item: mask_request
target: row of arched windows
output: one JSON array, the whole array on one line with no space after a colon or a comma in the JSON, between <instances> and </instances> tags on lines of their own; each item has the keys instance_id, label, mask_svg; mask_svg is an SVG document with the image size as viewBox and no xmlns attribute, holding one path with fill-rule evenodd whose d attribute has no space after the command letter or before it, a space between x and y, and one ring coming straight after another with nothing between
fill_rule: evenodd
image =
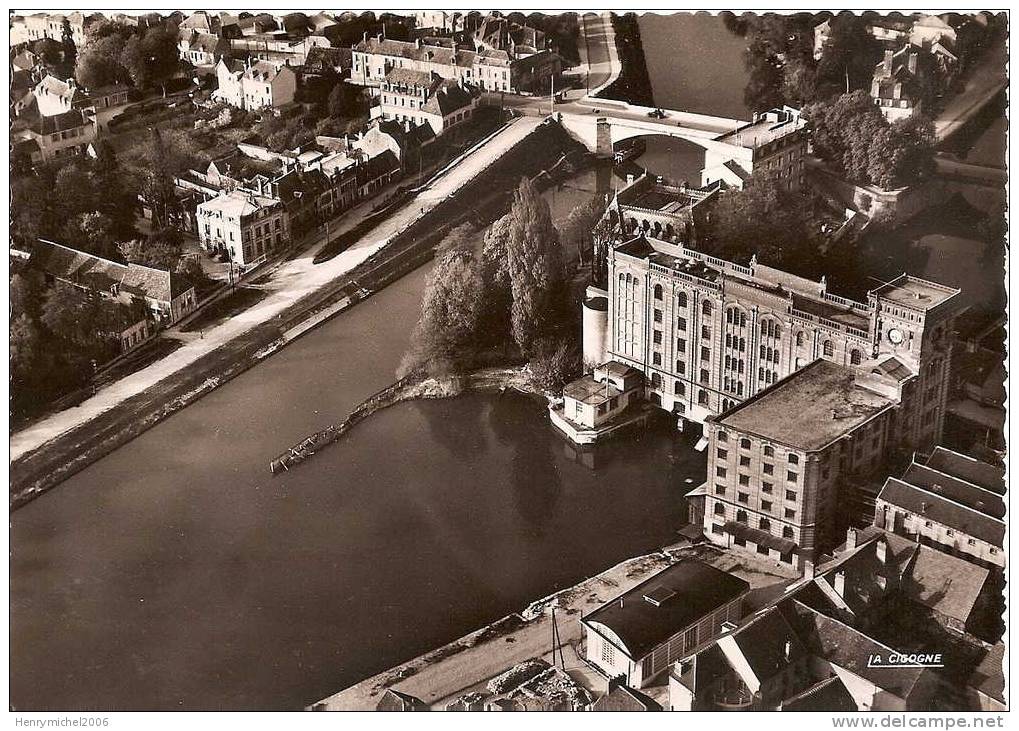
<instances>
[{"instance_id":1,"label":"row of arched windows","mask_svg":"<svg viewBox=\"0 0 1019 731\"><path fill-rule=\"evenodd\" d=\"M760 355L763 360L777 364L779 363L780 359L779 349L764 345L760 345Z\"/></svg>"},{"instance_id":2,"label":"row of arched windows","mask_svg":"<svg viewBox=\"0 0 1019 731\"><path fill-rule=\"evenodd\" d=\"M761 322L761 332L765 337L774 338L779 338L781 332L779 324L773 320L769 319L766 319Z\"/></svg>"},{"instance_id":3,"label":"row of arched windows","mask_svg":"<svg viewBox=\"0 0 1019 731\"><path fill-rule=\"evenodd\" d=\"M726 322L735 326L742 327L746 327L746 314L734 308L728 308L726 311Z\"/></svg>"},{"instance_id":4,"label":"row of arched windows","mask_svg":"<svg viewBox=\"0 0 1019 731\"><path fill-rule=\"evenodd\" d=\"M748 524L748 515L745 510L739 509L736 513L736 522ZM759 520L759 529L766 531L770 531L771 526L770 519L762 516ZM794 529L790 526L783 526L782 535L785 538L794 539ZM714 513L718 515L725 515L725 508L724 504L720 502L715 502Z\"/></svg>"},{"instance_id":5,"label":"row of arched windows","mask_svg":"<svg viewBox=\"0 0 1019 731\"><path fill-rule=\"evenodd\" d=\"M735 336L727 332L726 337L726 348L735 349L741 352L745 352L746 348L746 342L744 338Z\"/></svg>"}]
</instances>

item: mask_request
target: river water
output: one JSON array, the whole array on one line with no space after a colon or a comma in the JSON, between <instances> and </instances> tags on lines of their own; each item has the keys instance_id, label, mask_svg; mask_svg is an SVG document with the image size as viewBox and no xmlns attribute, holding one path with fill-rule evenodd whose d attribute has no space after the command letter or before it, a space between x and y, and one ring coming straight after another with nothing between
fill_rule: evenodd
<instances>
[{"instance_id":1,"label":"river water","mask_svg":"<svg viewBox=\"0 0 1019 731\"><path fill-rule=\"evenodd\" d=\"M399 405L361 424L346 438L282 477L269 476L269 456L343 416L361 400L391 382L416 320L428 267L424 267L322 326L14 513L11 522L11 704L18 709L294 709L450 640L632 556L672 542L686 512L682 497L703 475L704 457L664 428L578 456L552 430L542 405L516 395ZM598 167L544 193L558 216L610 184L611 171Z\"/></svg>"},{"instance_id":2,"label":"river water","mask_svg":"<svg viewBox=\"0 0 1019 731\"><path fill-rule=\"evenodd\" d=\"M418 316L427 266L334 319L14 513L11 519L11 704L14 709L293 709L313 701L522 607L534 600L630 557L672 541L685 516L682 495L703 478L704 456L663 428L578 456L552 431L541 405L520 397L473 397L399 405L362 423L346 438L280 478L268 475L268 458L304 436L340 419L358 402L391 382ZM743 118L741 43L715 17L646 18L640 22L655 94L659 105ZM696 180L704 153L688 144L652 138L641 164L674 179ZM620 184L605 167L587 170L545 193L559 219L585 198Z\"/></svg>"}]
</instances>

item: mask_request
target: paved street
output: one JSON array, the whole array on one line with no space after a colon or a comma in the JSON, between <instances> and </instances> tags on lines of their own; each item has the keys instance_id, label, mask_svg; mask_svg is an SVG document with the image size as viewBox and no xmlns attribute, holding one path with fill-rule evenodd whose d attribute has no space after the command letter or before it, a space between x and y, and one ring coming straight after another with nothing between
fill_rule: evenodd
<instances>
[{"instance_id":1,"label":"paved street","mask_svg":"<svg viewBox=\"0 0 1019 731\"><path fill-rule=\"evenodd\" d=\"M326 244L321 238L299 256L280 265L273 273L268 288L272 294L251 308L237 314L204 333L204 337L190 340L165 358L104 388L78 406L50 416L12 435L10 441L10 460L14 461L60 435L83 424L196 362L200 358L272 319L303 298L327 287L386 246L390 239L467 183L535 129L542 121L537 118L518 119L480 148L446 171L425 191L339 255L318 265L313 264L314 255ZM369 212L374 202L368 201L351 210L331 233L335 236L351 228Z\"/></svg>"}]
</instances>

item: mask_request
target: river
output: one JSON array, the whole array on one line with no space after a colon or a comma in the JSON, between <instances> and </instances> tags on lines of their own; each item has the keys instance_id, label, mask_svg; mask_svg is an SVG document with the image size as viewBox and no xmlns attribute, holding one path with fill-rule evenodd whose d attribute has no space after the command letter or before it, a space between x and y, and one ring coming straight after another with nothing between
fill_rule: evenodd
<instances>
[{"instance_id":1,"label":"river","mask_svg":"<svg viewBox=\"0 0 1019 731\"><path fill-rule=\"evenodd\" d=\"M664 429L577 456L554 434L540 405L521 397L474 397L399 405L362 423L345 439L280 478L268 475L268 458L302 437L342 418L356 403L392 381L419 312L426 266L332 320L11 515L11 707L18 710L295 709L454 638L615 563L671 541L684 518L683 494L703 478L704 456ZM741 41L710 16L646 17L640 23L659 105L743 118ZM675 179L697 180L703 153L694 146L652 138L641 164ZM602 166L584 171L545 194L559 219L581 200L619 184Z\"/></svg>"},{"instance_id":2,"label":"river","mask_svg":"<svg viewBox=\"0 0 1019 731\"><path fill-rule=\"evenodd\" d=\"M11 519L11 705L20 710L295 709L461 635L623 560L673 541L685 514L682 495L703 476L704 458L664 429L578 457L552 430L541 405L518 395L399 405L361 424L345 439L282 477L270 477L267 459L302 437L340 419L359 401L392 381L416 320L428 267L423 267L321 327L15 512ZM586 171L545 194L559 218L611 179L605 167Z\"/></svg>"},{"instance_id":3,"label":"river","mask_svg":"<svg viewBox=\"0 0 1019 731\"><path fill-rule=\"evenodd\" d=\"M682 13L663 15L648 12L640 17L639 26L655 103L664 108L726 117L738 120L748 120L750 113L743 102L743 92L747 79L743 61L744 40L729 32L718 15ZM704 148L679 139L657 136L646 138L647 150L638 163L644 167L677 182L685 180L694 185L700 185L700 174L704 161Z\"/></svg>"}]
</instances>

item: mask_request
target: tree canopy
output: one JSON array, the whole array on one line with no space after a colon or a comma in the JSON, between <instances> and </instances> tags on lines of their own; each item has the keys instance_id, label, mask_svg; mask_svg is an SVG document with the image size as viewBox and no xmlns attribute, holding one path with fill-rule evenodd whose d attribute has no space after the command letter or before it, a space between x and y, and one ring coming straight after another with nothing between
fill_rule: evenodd
<instances>
[{"instance_id":1,"label":"tree canopy","mask_svg":"<svg viewBox=\"0 0 1019 731\"><path fill-rule=\"evenodd\" d=\"M890 124L864 91L858 91L808 106L803 112L808 121L814 153L852 182L876 185L887 190L915 183L932 165L934 138L933 123L917 115Z\"/></svg>"}]
</instances>

